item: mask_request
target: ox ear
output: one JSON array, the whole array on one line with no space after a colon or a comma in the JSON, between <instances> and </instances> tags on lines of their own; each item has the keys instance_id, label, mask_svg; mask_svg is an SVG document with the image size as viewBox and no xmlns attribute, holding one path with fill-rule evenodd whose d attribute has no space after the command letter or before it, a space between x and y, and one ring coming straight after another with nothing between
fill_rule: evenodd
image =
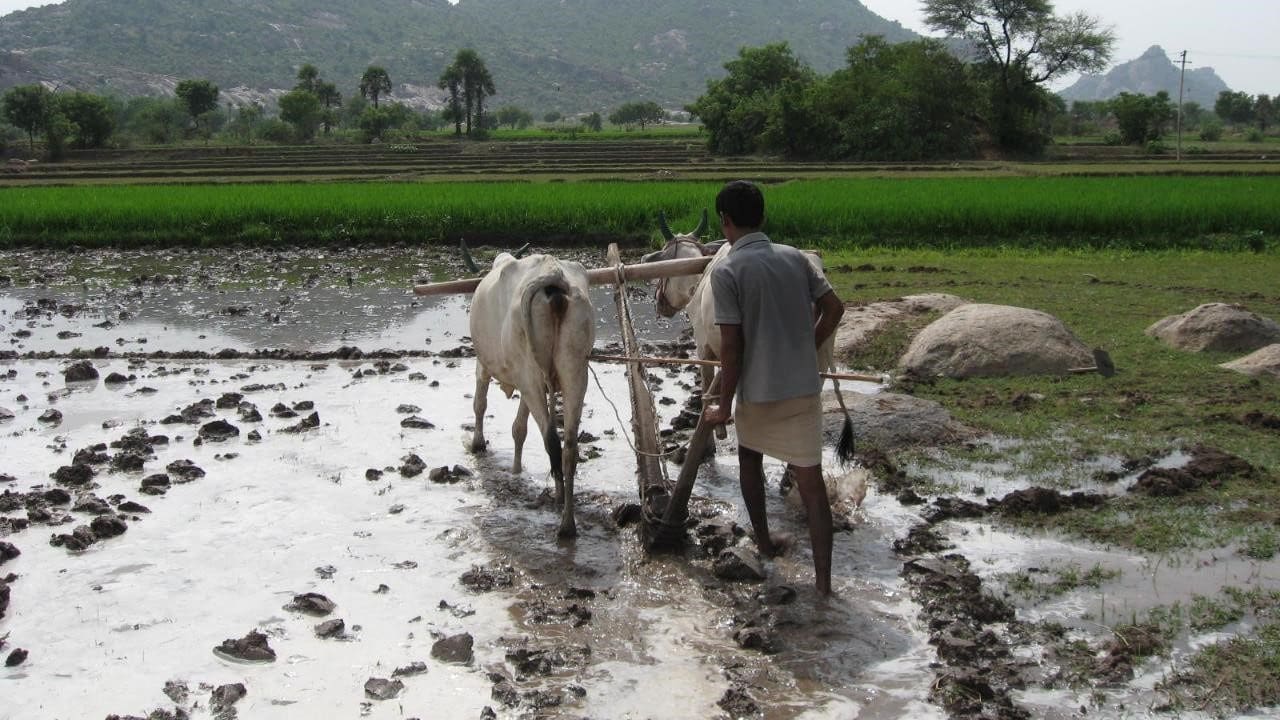
<instances>
[{"instance_id":1,"label":"ox ear","mask_svg":"<svg viewBox=\"0 0 1280 720\"><path fill-rule=\"evenodd\" d=\"M658 214L658 222L660 231L666 242L670 243L675 240L675 234L671 229L664 211L660 210Z\"/></svg>"},{"instance_id":2,"label":"ox ear","mask_svg":"<svg viewBox=\"0 0 1280 720\"><path fill-rule=\"evenodd\" d=\"M469 272L476 273L480 272L479 268L472 257L468 246L464 239L460 239L460 249L462 256L464 265Z\"/></svg>"},{"instance_id":3,"label":"ox ear","mask_svg":"<svg viewBox=\"0 0 1280 720\"><path fill-rule=\"evenodd\" d=\"M649 263L658 261L662 259L663 251L659 250L654 252L649 253L642 256L641 261L643 263Z\"/></svg>"}]
</instances>

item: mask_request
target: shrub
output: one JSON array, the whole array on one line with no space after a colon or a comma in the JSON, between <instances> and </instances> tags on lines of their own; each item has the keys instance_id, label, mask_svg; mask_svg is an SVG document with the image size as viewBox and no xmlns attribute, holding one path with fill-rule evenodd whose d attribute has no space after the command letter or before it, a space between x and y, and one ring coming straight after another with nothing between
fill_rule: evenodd
<instances>
[{"instance_id":1,"label":"shrub","mask_svg":"<svg viewBox=\"0 0 1280 720\"><path fill-rule=\"evenodd\" d=\"M269 119L264 121L256 128L256 132L259 138L268 142L279 144L289 144L293 142L294 136L294 130L291 125L279 119Z\"/></svg>"},{"instance_id":2,"label":"shrub","mask_svg":"<svg viewBox=\"0 0 1280 720\"><path fill-rule=\"evenodd\" d=\"M1199 136L1202 141L1211 142L1220 141L1224 133L1224 127L1222 123L1217 121L1207 121L1200 130Z\"/></svg>"},{"instance_id":3,"label":"shrub","mask_svg":"<svg viewBox=\"0 0 1280 720\"><path fill-rule=\"evenodd\" d=\"M1154 155L1160 155L1168 152L1168 146L1163 142L1159 140L1151 140L1145 145L1146 153Z\"/></svg>"},{"instance_id":4,"label":"shrub","mask_svg":"<svg viewBox=\"0 0 1280 720\"><path fill-rule=\"evenodd\" d=\"M1120 146L1124 144L1124 139L1119 132L1112 131L1105 134L1104 135L1102 140L1105 146Z\"/></svg>"},{"instance_id":5,"label":"shrub","mask_svg":"<svg viewBox=\"0 0 1280 720\"><path fill-rule=\"evenodd\" d=\"M1246 140L1251 143L1261 143L1265 141L1265 134L1259 128L1252 128L1246 135Z\"/></svg>"}]
</instances>

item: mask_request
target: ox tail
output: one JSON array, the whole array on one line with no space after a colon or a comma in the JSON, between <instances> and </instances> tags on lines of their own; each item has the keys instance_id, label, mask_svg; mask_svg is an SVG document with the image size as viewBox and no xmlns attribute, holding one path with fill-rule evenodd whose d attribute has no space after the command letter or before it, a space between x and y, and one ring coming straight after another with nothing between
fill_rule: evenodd
<instances>
[{"instance_id":1,"label":"ox tail","mask_svg":"<svg viewBox=\"0 0 1280 720\"><path fill-rule=\"evenodd\" d=\"M556 419L556 398L560 384L555 368L554 355L561 326L569 307L569 286L562 274L556 273L536 279L526 291L524 299L527 335L534 356L543 372L547 404L548 422L543 435L544 446L549 457L552 473L559 483L563 478L562 446ZM541 322L540 313L535 313L535 304L545 303L548 311L544 317L549 322Z\"/></svg>"},{"instance_id":2,"label":"ox tail","mask_svg":"<svg viewBox=\"0 0 1280 720\"><path fill-rule=\"evenodd\" d=\"M856 452L854 430L851 415L846 405L837 380L832 377L832 383L837 401L844 415L845 420L837 447L837 459L842 467L847 467L854 459Z\"/></svg>"}]
</instances>

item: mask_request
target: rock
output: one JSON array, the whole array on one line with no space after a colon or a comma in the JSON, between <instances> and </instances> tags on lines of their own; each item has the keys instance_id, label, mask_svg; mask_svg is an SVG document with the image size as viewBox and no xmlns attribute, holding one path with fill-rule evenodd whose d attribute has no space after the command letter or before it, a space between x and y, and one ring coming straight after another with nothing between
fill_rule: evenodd
<instances>
[{"instance_id":1,"label":"rock","mask_svg":"<svg viewBox=\"0 0 1280 720\"><path fill-rule=\"evenodd\" d=\"M459 579L462 584L473 592L483 593L499 588L509 588L514 585L515 577L515 569L509 565L499 565L491 568L473 567L462 574Z\"/></svg>"},{"instance_id":2,"label":"rock","mask_svg":"<svg viewBox=\"0 0 1280 720\"><path fill-rule=\"evenodd\" d=\"M1257 377L1270 377L1280 379L1280 343L1275 343L1267 346L1249 355L1234 361L1222 364L1222 368Z\"/></svg>"},{"instance_id":3,"label":"rock","mask_svg":"<svg viewBox=\"0 0 1280 720\"><path fill-rule=\"evenodd\" d=\"M230 392L222 395L215 403L215 407L219 409L238 409L242 401L244 396L239 393Z\"/></svg>"},{"instance_id":4,"label":"rock","mask_svg":"<svg viewBox=\"0 0 1280 720\"><path fill-rule=\"evenodd\" d=\"M198 432L198 436L205 441L214 442L222 442L240 435L240 429L225 420L217 420L203 425Z\"/></svg>"},{"instance_id":5,"label":"rock","mask_svg":"<svg viewBox=\"0 0 1280 720\"><path fill-rule=\"evenodd\" d=\"M930 446L960 441L973 436L973 431L955 420L943 406L933 401L902 394L884 393L871 395L845 391L843 395L854 425L856 441L859 446L888 450L906 447ZM832 390L823 392L824 434L834 442L843 430L844 415Z\"/></svg>"},{"instance_id":6,"label":"rock","mask_svg":"<svg viewBox=\"0 0 1280 720\"><path fill-rule=\"evenodd\" d=\"M316 593L305 593L295 596L291 602L282 607L286 610L318 616L324 616L333 612L337 605L323 595Z\"/></svg>"},{"instance_id":7,"label":"rock","mask_svg":"<svg viewBox=\"0 0 1280 720\"><path fill-rule=\"evenodd\" d=\"M0 407L0 422L12 420L16 417L13 411L9 410L8 408Z\"/></svg>"},{"instance_id":8,"label":"rock","mask_svg":"<svg viewBox=\"0 0 1280 720\"><path fill-rule=\"evenodd\" d=\"M1219 303L1208 303L1183 314L1167 317L1150 326L1146 331L1147 335L1160 340L1176 349L1192 352L1251 352L1280 342L1280 324L1249 311L1242 306Z\"/></svg>"},{"instance_id":9,"label":"rock","mask_svg":"<svg viewBox=\"0 0 1280 720\"><path fill-rule=\"evenodd\" d=\"M116 385L123 384L130 382L131 378L120 373L116 372L111 372L103 381L108 385Z\"/></svg>"},{"instance_id":10,"label":"rock","mask_svg":"<svg viewBox=\"0 0 1280 720\"><path fill-rule=\"evenodd\" d=\"M233 658L250 662L273 662L276 658L276 652L269 646L267 636L256 630L252 630L244 637L238 640L228 639L218 646L215 651Z\"/></svg>"},{"instance_id":11,"label":"rock","mask_svg":"<svg viewBox=\"0 0 1280 720\"><path fill-rule=\"evenodd\" d=\"M435 428L434 424L424 418L419 417L415 415L404 419L400 423L401 427L412 429L433 429Z\"/></svg>"},{"instance_id":12,"label":"rock","mask_svg":"<svg viewBox=\"0 0 1280 720\"><path fill-rule=\"evenodd\" d=\"M118 536L124 534L127 530L127 525L124 521L117 517L111 516L101 516L96 518L91 522L90 527L96 537L100 539L106 539Z\"/></svg>"},{"instance_id":13,"label":"rock","mask_svg":"<svg viewBox=\"0 0 1280 720\"><path fill-rule=\"evenodd\" d=\"M99 372L89 360L82 360L72 364L67 368L63 370L64 379L67 383L90 381L99 378Z\"/></svg>"},{"instance_id":14,"label":"rock","mask_svg":"<svg viewBox=\"0 0 1280 720\"><path fill-rule=\"evenodd\" d=\"M133 501L125 501L120 504L117 509L121 512L136 514L150 514L151 511L145 506Z\"/></svg>"},{"instance_id":15,"label":"rock","mask_svg":"<svg viewBox=\"0 0 1280 720\"><path fill-rule=\"evenodd\" d=\"M1022 308L983 304L968 304L953 310L924 329L915 339L898 363L902 370L921 377L941 376L955 378L1024 376L1031 375L1066 375L1070 369L1092 366L1094 362L1091 350L1072 334L1059 319L1042 312Z\"/></svg>"},{"instance_id":16,"label":"rock","mask_svg":"<svg viewBox=\"0 0 1280 720\"><path fill-rule=\"evenodd\" d=\"M382 470L374 468L370 468L366 470L365 475L366 481L373 482L380 480L384 473Z\"/></svg>"},{"instance_id":17,"label":"rock","mask_svg":"<svg viewBox=\"0 0 1280 720\"><path fill-rule=\"evenodd\" d=\"M315 633L318 637L327 639L340 638L345 635L345 622L341 619L334 619L317 624L314 628Z\"/></svg>"},{"instance_id":18,"label":"rock","mask_svg":"<svg viewBox=\"0 0 1280 720\"><path fill-rule=\"evenodd\" d=\"M381 701L395 698L402 692L405 686L400 680L390 680L379 678L370 678L365 684L364 689L366 696L375 700Z\"/></svg>"},{"instance_id":19,"label":"rock","mask_svg":"<svg viewBox=\"0 0 1280 720\"><path fill-rule=\"evenodd\" d=\"M320 418L317 412L312 412L311 414L296 424L284 428L282 432L293 434L298 434L320 427Z\"/></svg>"},{"instance_id":20,"label":"rock","mask_svg":"<svg viewBox=\"0 0 1280 720\"><path fill-rule=\"evenodd\" d=\"M170 477L165 474L154 474L142 479L139 492L149 495L162 495L166 493L171 484Z\"/></svg>"},{"instance_id":21,"label":"rock","mask_svg":"<svg viewBox=\"0 0 1280 720\"><path fill-rule=\"evenodd\" d=\"M737 582L750 582L763 581L766 577L763 563L756 551L741 547L733 547L723 550L715 562L713 568L713 574L720 579Z\"/></svg>"},{"instance_id":22,"label":"rock","mask_svg":"<svg viewBox=\"0 0 1280 720\"><path fill-rule=\"evenodd\" d=\"M400 414L413 415L422 411L422 409L418 406L410 404L402 404L397 407L396 412Z\"/></svg>"},{"instance_id":23,"label":"rock","mask_svg":"<svg viewBox=\"0 0 1280 720\"><path fill-rule=\"evenodd\" d=\"M12 651L8 656L5 662L5 667L15 667L22 664L28 658L29 654L27 650L19 648Z\"/></svg>"},{"instance_id":24,"label":"rock","mask_svg":"<svg viewBox=\"0 0 1280 720\"><path fill-rule=\"evenodd\" d=\"M947 294L922 294L907 296L896 300L860 305L848 305L835 334L834 350L836 358L849 362L856 362L858 355L878 336L892 324L909 321L913 317L934 313L947 313L965 304L967 300Z\"/></svg>"},{"instance_id":25,"label":"rock","mask_svg":"<svg viewBox=\"0 0 1280 720\"><path fill-rule=\"evenodd\" d=\"M38 418L38 422L49 424L61 424L64 415L58 410L53 408L49 408L42 413Z\"/></svg>"},{"instance_id":26,"label":"rock","mask_svg":"<svg viewBox=\"0 0 1280 720\"><path fill-rule=\"evenodd\" d=\"M220 713L230 708L247 694L246 687L241 683L221 685L212 691L209 706L214 713Z\"/></svg>"},{"instance_id":27,"label":"rock","mask_svg":"<svg viewBox=\"0 0 1280 720\"><path fill-rule=\"evenodd\" d=\"M473 649L474 643L473 637L468 633L463 633L438 640L433 644L431 652L432 657L442 662L463 665L470 665L474 657Z\"/></svg>"},{"instance_id":28,"label":"rock","mask_svg":"<svg viewBox=\"0 0 1280 720\"><path fill-rule=\"evenodd\" d=\"M716 704L733 718L757 717L761 711L758 705L744 687L735 686L728 689Z\"/></svg>"},{"instance_id":29,"label":"rock","mask_svg":"<svg viewBox=\"0 0 1280 720\"><path fill-rule=\"evenodd\" d=\"M104 515L112 512L111 506L105 501L93 495L87 495L80 498L71 509L76 512L82 512L95 515Z\"/></svg>"},{"instance_id":30,"label":"rock","mask_svg":"<svg viewBox=\"0 0 1280 720\"><path fill-rule=\"evenodd\" d=\"M186 704L189 696L189 689L186 684L174 680L170 680L165 683L163 690L164 694L174 702L180 705Z\"/></svg>"},{"instance_id":31,"label":"rock","mask_svg":"<svg viewBox=\"0 0 1280 720\"><path fill-rule=\"evenodd\" d=\"M428 478L430 482L442 484L454 484L466 477L470 477L473 474L468 470L458 465L451 467L443 466L432 470L429 474Z\"/></svg>"},{"instance_id":32,"label":"rock","mask_svg":"<svg viewBox=\"0 0 1280 720\"><path fill-rule=\"evenodd\" d=\"M16 558L21 554L18 548L8 542L0 541L0 565Z\"/></svg>"},{"instance_id":33,"label":"rock","mask_svg":"<svg viewBox=\"0 0 1280 720\"><path fill-rule=\"evenodd\" d=\"M72 465L61 467L50 476L60 484L76 487L86 486L90 482L96 473L93 468L88 465Z\"/></svg>"}]
</instances>

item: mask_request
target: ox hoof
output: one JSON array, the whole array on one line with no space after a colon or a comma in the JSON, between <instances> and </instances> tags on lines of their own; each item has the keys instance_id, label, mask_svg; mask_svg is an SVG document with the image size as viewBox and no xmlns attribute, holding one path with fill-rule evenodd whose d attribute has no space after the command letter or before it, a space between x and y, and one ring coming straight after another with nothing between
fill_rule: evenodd
<instances>
[{"instance_id":1,"label":"ox hoof","mask_svg":"<svg viewBox=\"0 0 1280 720\"><path fill-rule=\"evenodd\" d=\"M576 538L577 535L576 524L570 524L567 526L562 524L558 531L557 536L559 539L564 540Z\"/></svg>"},{"instance_id":2,"label":"ox hoof","mask_svg":"<svg viewBox=\"0 0 1280 720\"><path fill-rule=\"evenodd\" d=\"M478 440L473 440L470 444L470 451L477 454L482 453L487 449L487 442L482 439Z\"/></svg>"}]
</instances>

